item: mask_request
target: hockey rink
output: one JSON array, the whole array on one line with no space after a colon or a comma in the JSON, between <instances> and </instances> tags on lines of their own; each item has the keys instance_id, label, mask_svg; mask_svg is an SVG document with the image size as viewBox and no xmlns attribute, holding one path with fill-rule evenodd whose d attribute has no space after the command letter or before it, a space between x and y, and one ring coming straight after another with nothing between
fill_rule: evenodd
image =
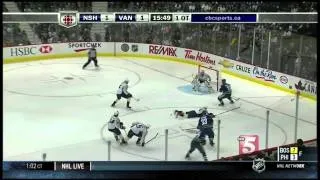
<instances>
[{"instance_id":1,"label":"hockey rink","mask_svg":"<svg viewBox=\"0 0 320 180\"><path fill-rule=\"evenodd\" d=\"M192 79L192 74L197 73L197 66L168 61L122 57L99 58L100 70L95 70L93 64L88 65L87 70L80 69L88 58L84 58L40 61L3 65L4 78L3 157L4 161L25 160L42 160L42 153L47 153L47 161L103 161L108 160L108 146L106 141L111 140L111 161L161 161L165 159L165 129L168 129L168 161L185 161L184 157L189 148L194 134L182 129L196 127L198 119L177 119L171 114L175 109L187 111L196 110L204 106L208 107L209 112L216 114L240 107L234 110L220 115L215 118L215 133L217 126L217 120L221 119L220 157L238 155L238 143L237 138L241 135L258 135L260 139L260 149L265 149L266 110L270 108L269 147L273 147L294 142L295 103L295 96L287 93L260 85L225 74L221 74L232 87L234 97L241 98L232 105L225 99L225 107L218 106L217 93L201 95L186 91L184 87L189 86ZM130 140L126 146L121 146L117 144L113 136L104 126L117 109L120 113L119 117L126 127L127 133L132 122L138 121L152 125L145 140L147 140L159 132L159 136L144 147L136 146L136 136ZM316 102L301 97L299 105L298 137L307 140L316 139ZM115 108L109 107L115 99L116 91L121 82L127 78L129 79L129 92L141 101L131 100L132 111L126 109L126 100L122 99L117 104ZM216 159L217 149L210 146L207 140L205 147L209 161ZM191 156L192 161L203 161L201 154L196 151Z\"/></svg>"}]
</instances>

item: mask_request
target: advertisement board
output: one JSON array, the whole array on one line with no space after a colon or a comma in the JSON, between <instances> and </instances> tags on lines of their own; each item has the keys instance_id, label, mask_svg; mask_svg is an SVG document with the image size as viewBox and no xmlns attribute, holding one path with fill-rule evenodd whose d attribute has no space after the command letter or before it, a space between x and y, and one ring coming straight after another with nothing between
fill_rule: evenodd
<instances>
[{"instance_id":1,"label":"advertisement board","mask_svg":"<svg viewBox=\"0 0 320 180\"><path fill-rule=\"evenodd\" d=\"M119 56L124 55L136 57L140 57L169 59L180 62L198 64L211 67L218 70L225 70L230 73L249 80L262 82L267 85L271 85L274 87L278 87L293 91L300 91L314 98L317 96L317 83L300 78L281 73L233 60L208 53L195 50L177 47L151 44L134 43L112 42L72 42L68 43L63 43L47 44L23 46L9 47L3 48L3 58L8 61L16 59L20 59L22 60L27 57L34 57L40 59L45 56L54 58L60 56L72 57L73 54L83 56L86 51L92 47L96 48L98 52L98 55L107 56L114 55Z\"/></svg>"}]
</instances>

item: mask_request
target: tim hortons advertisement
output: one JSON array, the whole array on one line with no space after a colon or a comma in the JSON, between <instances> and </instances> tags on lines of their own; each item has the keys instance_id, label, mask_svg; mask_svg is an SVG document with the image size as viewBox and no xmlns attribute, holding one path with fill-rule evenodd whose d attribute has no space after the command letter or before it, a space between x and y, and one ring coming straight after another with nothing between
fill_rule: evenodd
<instances>
[{"instance_id":1,"label":"tim hortons advertisement","mask_svg":"<svg viewBox=\"0 0 320 180\"><path fill-rule=\"evenodd\" d=\"M32 55L50 54L53 50L53 47L50 45L42 45L40 46L30 46L18 47L14 47L10 48L10 56L13 57L31 56Z\"/></svg>"},{"instance_id":2,"label":"tim hortons advertisement","mask_svg":"<svg viewBox=\"0 0 320 180\"><path fill-rule=\"evenodd\" d=\"M253 76L257 78L262 79L265 81L270 82L274 82L278 79L277 78L274 72L270 70L258 67L255 66L252 71Z\"/></svg>"},{"instance_id":3,"label":"tim hortons advertisement","mask_svg":"<svg viewBox=\"0 0 320 180\"><path fill-rule=\"evenodd\" d=\"M149 54L161 55L168 56L177 57L177 48L175 47L166 46L158 45L149 45Z\"/></svg>"},{"instance_id":4,"label":"tim hortons advertisement","mask_svg":"<svg viewBox=\"0 0 320 180\"><path fill-rule=\"evenodd\" d=\"M296 83L294 85L295 89L301 91L312 94L313 95L317 96L317 84L314 82L302 79L300 80Z\"/></svg>"},{"instance_id":5,"label":"tim hortons advertisement","mask_svg":"<svg viewBox=\"0 0 320 180\"><path fill-rule=\"evenodd\" d=\"M208 54L201 52L188 49L185 49L185 54L184 58L188 60L193 60L208 64L212 65L216 65L215 60L212 59Z\"/></svg>"}]
</instances>

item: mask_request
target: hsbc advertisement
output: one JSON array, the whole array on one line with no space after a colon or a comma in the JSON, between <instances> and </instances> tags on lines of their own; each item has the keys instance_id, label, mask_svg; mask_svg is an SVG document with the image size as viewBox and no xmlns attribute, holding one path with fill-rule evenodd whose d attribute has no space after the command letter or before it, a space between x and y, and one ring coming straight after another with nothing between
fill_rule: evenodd
<instances>
[{"instance_id":1,"label":"hsbc advertisement","mask_svg":"<svg viewBox=\"0 0 320 180\"><path fill-rule=\"evenodd\" d=\"M37 45L33 46L29 46L13 47L9 49L9 50L10 57L22 57L27 56L40 55L44 55L49 54L53 52L53 46L51 45Z\"/></svg>"}]
</instances>

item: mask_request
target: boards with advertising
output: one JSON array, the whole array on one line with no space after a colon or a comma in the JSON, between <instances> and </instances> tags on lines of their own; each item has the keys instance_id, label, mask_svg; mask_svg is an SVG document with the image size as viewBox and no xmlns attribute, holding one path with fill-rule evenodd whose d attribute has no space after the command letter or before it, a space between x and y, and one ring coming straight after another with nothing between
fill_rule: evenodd
<instances>
[{"instance_id":1,"label":"boards with advertising","mask_svg":"<svg viewBox=\"0 0 320 180\"><path fill-rule=\"evenodd\" d=\"M37 60L53 58L62 58L71 57L86 56L87 50L93 46L97 49L99 56L123 56L142 57L174 60L174 61L192 64L199 64L219 70L236 76L283 90L292 92L301 91L303 96L316 100L317 96L317 83L296 77L240 62L208 53L194 50L177 47L152 44L132 43L110 42L71 42L69 43L59 43L35 45L8 47L3 48L3 53L4 63L19 62L30 60Z\"/></svg>"}]
</instances>

